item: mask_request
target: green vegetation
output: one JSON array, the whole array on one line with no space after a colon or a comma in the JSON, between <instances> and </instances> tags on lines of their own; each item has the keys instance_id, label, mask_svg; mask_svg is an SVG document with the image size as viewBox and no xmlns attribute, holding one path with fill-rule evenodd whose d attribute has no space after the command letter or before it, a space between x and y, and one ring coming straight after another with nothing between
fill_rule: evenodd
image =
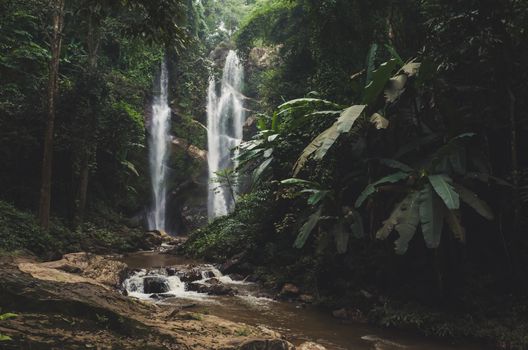
<instances>
[{"instance_id":1,"label":"green vegetation","mask_svg":"<svg viewBox=\"0 0 528 350\"><path fill-rule=\"evenodd\" d=\"M418 329L435 336L481 338L511 349L528 347L526 306L528 253L528 128L528 67L528 5L527 1L437 0L166 0L146 1L54 0L50 2L6 0L0 2L0 231L0 249L6 254L21 250L49 259L70 251L132 251L140 248L142 231L151 196L146 144L151 103L161 61L166 60L169 70L172 144L167 167L170 173L167 221L180 232L188 232L204 211L208 180L227 188L236 201L235 211L191 232L184 250L187 254L216 261L237 260L234 268L257 277L274 289L291 282L320 303L333 307L357 307L369 319L384 326ZM210 77L219 77L227 51L235 48L245 64L246 139L236 152L236 168L219 171L214 179L207 179L205 161L207 145L206 96Z\"/></svg>"}]
</instances>

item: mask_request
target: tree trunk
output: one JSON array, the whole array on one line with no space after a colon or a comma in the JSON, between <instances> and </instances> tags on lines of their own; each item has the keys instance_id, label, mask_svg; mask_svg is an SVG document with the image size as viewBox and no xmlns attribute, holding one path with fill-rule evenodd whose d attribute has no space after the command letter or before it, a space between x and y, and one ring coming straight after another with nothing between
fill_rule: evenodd
<instances>
[{"instance_id":1,"label":"tree trunk","mask_svg":"<svg viewBox=\"0 0 528 350\"><path fill-rule=\"evenodd\" d=\"M93 134L95 132L97 116L93 110L88 128L84 133L84 142L86 146L82 158L80 165L80 170L76 201L75 202L74 226L81 225L84 219L87 199L88 188L91 166L95 162L96 142L97 142ZM97 15L91 12L88 18L88 23L86 43L88 54L88 66L91 73L95 72L97 67L98 51L100 40L99 25L99 21L93 19Z\"/></svg>"},{"instance_id":2,"label":"tree trunk","mask_svg":"<svg viewBox=\"0 0 528 350\"><path fill-rule=\"evenodd\" d=\"M55 103L58 90L58 78L60 54L62 41L62 33L64 17L64 0L54 0L52 3L53 8L52 23L52 32L50 44L51 58L49 65L48 92L47 105L48 103L48 111L46 127L44 139L44 151L43 156L39 207L39 222L42 229L49 230L51 195L52 165L53 145L53 141L55 114Z\"/></svg>"}]
</instances>

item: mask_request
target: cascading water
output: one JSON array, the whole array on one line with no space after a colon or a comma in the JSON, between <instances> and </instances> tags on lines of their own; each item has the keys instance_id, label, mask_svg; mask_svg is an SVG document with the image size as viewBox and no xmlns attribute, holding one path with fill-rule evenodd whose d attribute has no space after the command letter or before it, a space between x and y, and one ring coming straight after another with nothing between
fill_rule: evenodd
<instances>
[{"instance_id":1,"label":"cascading water","mask_svg":"<svg viewBox=\"0 0 528 350\"><path fill-rule=\"evenodd\" d=\"M159 91L156 91L152 106L152 116L150 121L149 134L149 159L153 200L152 207L148 217L148 221L149 229L166 230L165 223L166 196L167 188L167 168L165 164L168 154L168 144L170 140L169 132L171 111L168 102L168 75L166 63L164 60L161 65L161 69L159 83Z\"/></svg>"},{"instance_id":2,"label":"cascading water","mask_svg":"<svg viewBox=\"0 0 528 350\"><path fill-rule=\"evenodd\" d=\"M218 96L215 79L211 77L209 82L207 112L209 184L208 205L209 219L228 214L234 206L234 195L237 189L220 186L214 181L217 172L237 166L231 158L231 150L240 144L243 137L243 126L245 119L245 115L240 91L243 83L243 68L235 52L231 50L228 54L223 71L220 92Z\"/></svg>"}]
</instances>

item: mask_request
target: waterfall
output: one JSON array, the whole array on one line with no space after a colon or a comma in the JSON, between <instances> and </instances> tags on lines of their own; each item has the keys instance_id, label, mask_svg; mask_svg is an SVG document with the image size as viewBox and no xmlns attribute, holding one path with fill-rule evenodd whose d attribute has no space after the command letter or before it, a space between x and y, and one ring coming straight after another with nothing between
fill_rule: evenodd
<instances>
[{"instance_id":1,"label":"waterfall","mask_svg":"<svg viewBox=\"0 0 528 350\"><path fill-rule=\"evenodd\" d=\"M209 82L207 112L208 146L209 187L208 202L208 210L209 218L225 215L233 209L234 203L233 198L237 188L220 187L214 180L218 171L236 167L236 162L231 159L231 150L240 144L243 136L243 124L245 119L240 90L243 82L243 68L235 52L231 50L228 54L223 71L222 79L219 94L218 94L214 77L210 78Z\"/></svg>"},{"instance_id":2,"label":"waterfall","mask_svg":"<svg viewBox=\"0 0 528 350\"><path fill-rule=\"evenodd\" d=\"M169 132L171 112L168 102L168 74L165 59L161 65L161 69L159 81L159 91L156 91L152 106L152 115L149 128L149 160L153 200L152 206L148 218L149 229L165 230L165 219L167 187L167 168L165 164L167 158L170 138Z\"/></svg>"}]
</instances>

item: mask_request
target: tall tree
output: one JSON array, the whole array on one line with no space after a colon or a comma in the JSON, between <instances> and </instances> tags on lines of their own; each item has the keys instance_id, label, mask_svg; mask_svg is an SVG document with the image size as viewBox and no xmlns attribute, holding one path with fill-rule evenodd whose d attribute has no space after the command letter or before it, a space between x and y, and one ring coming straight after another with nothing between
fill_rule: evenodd
<instances>
[{"instance_id":1,"label":"tall tree","mask_svg":"<svg viewBox=\"0 0 528 350\"><path fill-rule=\"evenodd\" d=\"M41 227L46 230L49 228L51 196L52 167L53 145L53 140L55 116L55 104L58 91L58 79L60 56L62 41L62 33L64 21L64 0L51 0L52 20L52 31L50 39L50 45L51 57L49 65L48 91L47 100L48 110L47 121L44 139L44 151L43 155L39 210L39 222Z\"/></svg>"}]
</instances>

